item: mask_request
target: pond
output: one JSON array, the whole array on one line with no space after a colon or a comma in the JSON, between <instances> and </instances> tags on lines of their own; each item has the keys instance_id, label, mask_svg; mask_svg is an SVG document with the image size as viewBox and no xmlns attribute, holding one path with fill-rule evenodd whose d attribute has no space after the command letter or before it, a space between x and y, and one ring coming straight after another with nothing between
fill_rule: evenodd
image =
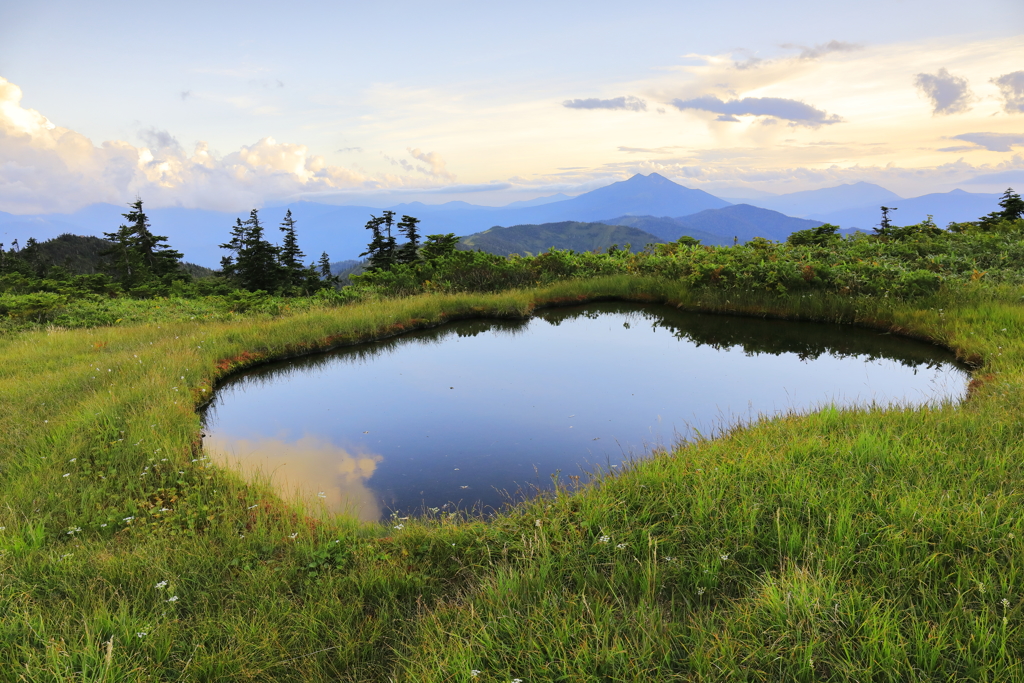
<instances>
[{"instance_id":1,"label":"pond","mask_svg":"<svg viewBox=\"0 0 1024 683\"><path fill-rule=\"evenodd\" d=\"M284 361L243 372L222 384L204 415L207 451L215 460L238 468L248 476L269 476L280 493L368 519L420 513L431 508L491 511L510 501L552 486L551 475L586 477L597 468L609 471L698 433L708 435L731 425L791 411L805 412L829 404L840 406L879 404L922 405L963 399L969 376L949 352L927 344L855 327L682 312L667 306L615 302L542 310L528 320L468 320L318 355Z\"/></svg>"}]
</instances>

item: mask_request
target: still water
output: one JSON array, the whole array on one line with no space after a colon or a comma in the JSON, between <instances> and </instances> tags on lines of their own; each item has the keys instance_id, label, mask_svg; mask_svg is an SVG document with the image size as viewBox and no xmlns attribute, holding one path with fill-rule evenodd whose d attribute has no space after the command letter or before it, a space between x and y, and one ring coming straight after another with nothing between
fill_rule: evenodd
<instances>
[{"instance_id":1,"label":"still water","mask_svg":"<svg viewBox=\"0 0 1024 683\"><path fill-rule=\"evenodd\" d=\"M394 512L404 515L432 508L492 509L534 490L551 486L551 474L583 475L598 468L609 470L696 433L709 434L731 424L789 411L807 411L823 405L922 404L962 400L969 377L950 353L929 345L853 327L688 313L660 305L605 303L542 311L527 321L472 320L324 354L275 363L237 375L221 386L206 413L206 450L217 460L240 468L245 474L269 476L281 493L373 520Z\"/></svg>"}]
</instances>

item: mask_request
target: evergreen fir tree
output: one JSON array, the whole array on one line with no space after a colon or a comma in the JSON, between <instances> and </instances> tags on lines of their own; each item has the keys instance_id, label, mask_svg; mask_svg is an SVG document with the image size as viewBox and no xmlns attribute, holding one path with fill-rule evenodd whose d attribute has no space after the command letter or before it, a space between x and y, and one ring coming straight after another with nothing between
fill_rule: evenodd
<instances>
[{"instance_id":1,"label":"evergreen fir tree","mask_svg":"<svg viewBox=\"0 0 1024 683\"><path fill-rule=\"evenodd\" d=\"M1001 213L1004 220L1019 220L1024 218L1024 201L1019 194L1014 192L1012 188L1008 188L1001 198L999 205L1003 210Z\"/></svg>"},{"instance_id":2,"label":"evergreen fir tree","mask_svg":"<svg viewBox=\"0 0 1024 683\"><path fill-rule=\"evenodd\" d=\"M368 256L368 263L367 270L373 271L378 270L389 270L396 260L396 239L391 232L393 224L394 212L385 210L380 217L373 216L365 225L366 229L371 230L373 237L367 248L366 252L361 253L360 256Z\"/></svg>"},{"instance_id":3,"label":"evergreen fir tree","mask_svg":"<svg viewBox=\"0 0 1024 683\"><path fill-rule=\"evenodd\" d=\"M112 256L113 264L125 289L129 289L150 280L159 279L176 274L186 277L181 269L182 254L166 244L167 236L153 235L147 215L143 211L143 201L137 197L135 202L129 204L130 212L121 215L127 220L127 224L122 224L116 232L104 233L105 238L114 243L111 249L101 255Z\"/></svg>"},{"instance_id":4,"label":"evergreen fir tree","mask_svg":"<svg viewBox=\"0 0 1024 683\"><path fill-rule=\"evenodd\" d=\"M160 278L180 271L181 253L173 249L165 242L168 238L164 236L155 235L151 232L148 218L143 211L141 198L137 198L135 202L130 205L132 211L123 215L132 225L136 246L144 268L150 275Z\"/></svg>"},{"instance_id":5,"label":"evergreen fir tree","mask_svg":"<svg viewBox=\"0 0 1024 683\"><path fill-rule=\"evenodd\" d=\"M1001 208L1001 211L992 212L978 220L979 226L982 230L989 230L993 228L1002 221L1013 221L1024 218L1024 201L1019 194L1015 193L1012 188L1008 188L1002 196L998 204Z\"/></svg>"},{"instance_id":6,"label":"evergreen fir tree","mask_svg":"<svg viewBox=\"0 0 1024 683\"><path fill-rule=\"evenodd\" d=\"M219 246L232 251L235 256L222 258L222 272L236 281L239 286L250 291L262 290L269 292L275 292L282 284L282 270L278 262L279 249L264 239L264 231L258 217L258 209L252 209L248 220L244 221L237 219L229 241Z\"/></svg>"},{"instance_id":7,"label":"evergreen fir tree","mask_svg":"<svg viewBox=\"0 0 1024 683\"><path fill-rule=\"evenodd\" d=\"M286 288L301 288L305 281L305 273L306 269L301 260L305 256L298 245L295 227L295 222L289 208L279 229L284 233L284 239L279 251L279 263L281 268L283 283Z\"/></svg>"},{"instance_id":8,"label":"evergreen fir tree","mask_svg":"<svg viewBox=\"0 0 1024 683\"><path fill-rule=\"evenodd\" d=\"M427 261L431 261L454 253L459 239L454 233L441 234L429 235L421 250L421 256Z\"/></svg>"},{"instance_id":9,"label":"evergreen fir tree","mask_svg":"<svg viewBox=\"0 0 1024 683\"><path fill-rule=\"evenodd\" d=\"M420 219L403 214L402 222L398 223L398 231L407 238L407 242L397 249L396 260L399 263L411 264L419 260L418 250L420 237L417 231L417 225L420 221Z\"/></svg>"},{"instance_id":10,"label":"evergreen fir tree","mask_svg":"<svg viewBox=\"0 0 1024 683\"><path fill-rule=\"evenodd\" d=\"M231 231L229 241L225 243L218 245L220 248L230 250L232 254L221 258L221 274L230 279L238 279L239 276L237 260L244 246L246 235L246 228L240 218L236 218L236 222Z\"/></svg>"},{"instance_id":11,"label":"evergreen fir tree","mask_svg":"<svg viewBox=\"0 0 1024 683\"><path fill-rule=\"evenodd\" d=\"M330 258L326 252L322 252L318 265L319 269L319 276L325 280L332 278ZM310 269L314 268L311 264Z\"/></svg>"}]
</instances>

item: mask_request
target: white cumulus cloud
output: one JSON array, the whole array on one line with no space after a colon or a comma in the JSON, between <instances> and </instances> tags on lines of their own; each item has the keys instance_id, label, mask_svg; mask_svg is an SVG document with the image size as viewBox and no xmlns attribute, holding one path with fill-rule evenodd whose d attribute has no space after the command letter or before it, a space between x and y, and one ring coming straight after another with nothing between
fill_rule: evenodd
<instances>
[{"instance_id":1,"label":"white cumulus cloud","mask_svg":"<svg viewBox=\"0 0 1024 683\"><path fill-rule=\"evenodd\" d=\"M225 155L213 155L206 142L199 142L189 154L169 132L150 128L138 133L145 145L138 147L123 141L110 141L97 145L77 132L56 125L39 112L21 107L22 91L18 86L0 77L0 210L15 213L69 212L96 202L123 204L138 194L152 206L174 205L225 210L240 210L262 205L266 200L310 193L363 188L403 187L417 184L411 178L389 175L374 177L342 167L329 165L323 156L312 154L305 145L278 142L269 136ZM424 154L416 150L414 156L430 165L427 171L433 178L454 179L437 153Z\"/></svg>"},{"instance_id":2,"label":"white cumulus cloud","mask_svg":"<svg viewBox=\"0 0 1024 683\"><path fill-rule=\"evenodd\" d=\"M448 180L453 180L457 177L446 169L446 163L438 153L434 152L425 153L418 148L412 149L406 149L412 157L429 165L429 169L422 167L416 167L419 171L435 177L442 178Z\"/></svg>"}]
</instances>

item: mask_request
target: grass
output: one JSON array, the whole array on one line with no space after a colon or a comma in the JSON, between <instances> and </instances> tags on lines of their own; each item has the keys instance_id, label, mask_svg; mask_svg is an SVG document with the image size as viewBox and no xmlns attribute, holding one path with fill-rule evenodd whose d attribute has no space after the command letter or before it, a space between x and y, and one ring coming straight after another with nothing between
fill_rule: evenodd
<instances>
[{"instance_id":1,"label":"grass","mask_svg":"<svg viewBox=\"0 0 1024 683\"><path fill-rule=\"evenodd\" d=\"M810 294L786 297L693 291L662 281L617 277L493 295L437 295L219 319L178 316L127 326L27 331L0 338L0 681L325 680L364 681L617 681L650 680L752 681L1024 681L1021 491L1024 459L1024 310L1020 288L966 285L913 302ZM635 298L702 310L867 324L941 343L978 368L966 404L907 409L825 409L809 415L790 415L677 447L578 490L568 481L552 495L524 502L489 521L444 514L393 525L363 524L282 502L269 487L206 464L195 407L209 396L218 379L242 366L470 316L524 316L536 306L597 298Z\"/></svg>"}]
</instances>

